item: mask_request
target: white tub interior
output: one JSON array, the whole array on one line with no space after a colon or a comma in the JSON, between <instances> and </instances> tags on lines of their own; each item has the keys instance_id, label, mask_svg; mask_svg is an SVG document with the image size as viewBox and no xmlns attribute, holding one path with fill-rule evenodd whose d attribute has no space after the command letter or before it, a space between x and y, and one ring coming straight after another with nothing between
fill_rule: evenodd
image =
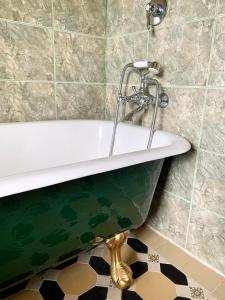
<instances>
[{"instance_id":1,"label":"white tub interior","mask_svg":"<svg viewBox=\"0 0 225 300\"><path fill-rule=\"evenodd\" d=\"M146 148L149 136L149 131L147 128L126 124L120 124L117 131L114 155L108 158L113 125L113 122L107 121L97 121L77 120L75 121L53 121L20 123L0 124L0 197L2 197L68 181L87 176L122 168L141 163L154 160L161 159L183 153L190 149L190 144L183 138L167 132L161 131L155 131L152 148L148 151Z\"/></svg>"},{"instance_id":2,"label":"white tub interior","mask_svg":"<svg viewBox=\"0 0 225 300\"><path fill-rule=\"evenodd\" d=\"M0 177L4 177L12 174L23 173L28 171L44 169L59 166L106 157L108 156L112 132L112 122L86 121L53 121L49 122L42 122L26 123L8 124L0 125L0 139L1 143L0 158ZM136 151L145 150L148 141L149 131L143 127L133 126L126 124L120 124L117 131L114 155L132 152ZM154 138L152 148L168 146L170 142L163 133L158 132Z\"/></svg>"}]
</instances>

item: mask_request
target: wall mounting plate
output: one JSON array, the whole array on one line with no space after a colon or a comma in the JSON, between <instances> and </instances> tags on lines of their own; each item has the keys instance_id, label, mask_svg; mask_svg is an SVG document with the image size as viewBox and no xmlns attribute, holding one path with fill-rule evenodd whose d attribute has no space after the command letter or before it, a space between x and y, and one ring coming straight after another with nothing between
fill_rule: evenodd
<instances>
[{"instance_id":1,"label":"wall mounting plate","mask_svg":"<svg viewBox=\"0 0 225 300\"><path fill-rule=\"evenodd\" d=\"M167 0L152 0L146 5L147 21L147 27L149 30L152 26L156 26L160 24L163 20L166 15L167 11Z\"/></svg>"}]
</instances>

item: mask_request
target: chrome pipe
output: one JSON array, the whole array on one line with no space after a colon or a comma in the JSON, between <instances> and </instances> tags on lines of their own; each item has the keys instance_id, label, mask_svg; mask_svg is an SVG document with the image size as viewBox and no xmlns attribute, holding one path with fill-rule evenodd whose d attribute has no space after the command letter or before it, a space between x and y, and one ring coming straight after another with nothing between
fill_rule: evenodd
<instances>
[{"instance_id":1,"label":"chrome pipe","mask_svg":"<svg viewBox=\"0 0 225 300\"><path fill-rule=\"evenodd\" d=\"M114 121L113 130L111 141L110 149L109 153L109 157L111 157L113 153L115 141L115 138L118 124L118 120L120 108L121 102L119 102L118 100L116 113Z\"/></svg>"},{"instance_id":2,"label":"chrome pipe","mask_svg":"<svg viewBox=\"0 0 225 300\"><path fill-rule=\"evenodd\" d=\"M114 119L114 123L112 135L110 149L109 153L109 157L110 157L114 154L113 153L115 142L116 133L118 124L118 120L119 116L120 106L122 102L122 93L123 83L125 75L126 72L128 68L133 67L133 63L126 64L122 71L121 75L119 91L118 93L117 106L116 114Z\"/></svg>"},{"instance_id":3,"label":"chrome pipe","mask_svg":"<svg viewBox=\"0 0 225 300\"><path fill-rule=\"evenodd\" d=\"M157 114L159 105L164 109L168 104L169 100L168 96L164 93L160 93L160 85L158 81L147 76L148 73L157 74L160 72L160 65L156 62L142 61L138 61L138 62L126 64L121 73L120 83L119 87L117 103L117 107L115 116L110 147L109 153L109 157L113 156L113 152L115 143L116 133L118 125L118 121L120 112L120 106L128 102L133 103L139 106L135 109L134 109L124 117L122 121L126 120L133 116L136 113L140 111L145 110L151 105L155 105L154 110L152 122L150 128L149 136L147 145L147 149L150 149L152 145L153 137L155 131ZM124 79L126 72L128 68L133 68L139 71L141 78L141 83L140 87L137 92L136 89L134 94L129 96L122 95ZM156 86L156 96L151 95L148 90L148 84L152 84ZM161 102L159 101L161 98Z\"/></svg>"},{"instance_id":4,"label":"chrome pipe","mask_svg":"<svg viewBox=\"0 0 225 300\"><path fill-rule=\"evenodd\" d=\"M149 138L147 146L147 149L150 149L152 145L152 142L155 130L156 125L156 121L158 109L159 101L159 92L160 86L158 81L154 79L150 79L152 80L150 81L156 85L156 100L155 107L154 111L153 118L150 129Z\"/></svg>"}]
</instances>

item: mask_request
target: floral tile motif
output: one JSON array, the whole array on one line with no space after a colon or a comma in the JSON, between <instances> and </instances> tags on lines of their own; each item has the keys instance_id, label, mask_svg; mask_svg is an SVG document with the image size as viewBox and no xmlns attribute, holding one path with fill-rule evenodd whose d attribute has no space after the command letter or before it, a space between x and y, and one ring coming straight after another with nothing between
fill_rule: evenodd
<instances>
[{"instance_id":1,"label":"floral tile motif","mask_svg":"<svg viewBox=\"0 0 225 300\"><path fill-rule=\"evenodd\" d=\"M149 254L148 257L148 261L151 262L155 263L159 263L159 255L155 254Z\"/></svg>"},{"instance_id":2,"label":"floral tile motif","mask_svg":"<svg viewBox=\"0 0 225 300\"><path fill-rule=\"evenodd\" d=\"M157 300L165 299L172 300L186 299L187 300L216 300L207 291L165 259L148 245L144 243L135 236L130 234L126 244L127 252L123 255L125 260L129 261L129 264L133 272L134 283L129 290L122 292L113 285L110 275L110 266L104 254L105 252L104 245L100 245L96 248L85 254L73 259L45 272L40 274L27 283L20 285L23 290L19 292L19 287L0 294L0 300L11 295L10 300L31 300L31 294L33 300L126 300L148 300L151 298ZM133 257L126 258L126 253ZM12 295L16 292L18 294Z\"/></svg>"},{"instance_id":3,"label":"floral tile motif","mask_svg":"<svg viewBox=\"0 0 225 300\"><path fill-rule=\"evenodd\" d=\"M188 287L190 288L191 296L192 298L199 299L205 299L204 294L204 292L202 288L196 287Z\"/></svg>"}]
</instances>

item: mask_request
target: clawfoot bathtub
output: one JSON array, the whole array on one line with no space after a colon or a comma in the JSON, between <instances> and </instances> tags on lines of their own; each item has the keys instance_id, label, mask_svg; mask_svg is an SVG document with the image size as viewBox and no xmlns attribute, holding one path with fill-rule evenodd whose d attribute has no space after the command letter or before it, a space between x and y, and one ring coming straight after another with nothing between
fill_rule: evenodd
<instances>
[{"instance_id":1,"label":"clawfoot bathtub","mask_svg":"<svg viewBox=\"0 0 225 300\"><path fill-rule=\"evenodd\" d=\"M146 150L149 130L141 127L121 123L118 127L113 157L108 158L113 123L108 121L78 121L49 121L43 122L0 124L0 131L0 228L0 290L4 290L10 286L22 281L43 270L74 257L82 251L92 248L98 240L107 239L108 248L113 247L113 235L140 227L147 217L158 178L165 158L183 153L189 150L190 146L186 140L173 134L161 131L155 131L151 150Z\"/></svg>"}]
</instances>

